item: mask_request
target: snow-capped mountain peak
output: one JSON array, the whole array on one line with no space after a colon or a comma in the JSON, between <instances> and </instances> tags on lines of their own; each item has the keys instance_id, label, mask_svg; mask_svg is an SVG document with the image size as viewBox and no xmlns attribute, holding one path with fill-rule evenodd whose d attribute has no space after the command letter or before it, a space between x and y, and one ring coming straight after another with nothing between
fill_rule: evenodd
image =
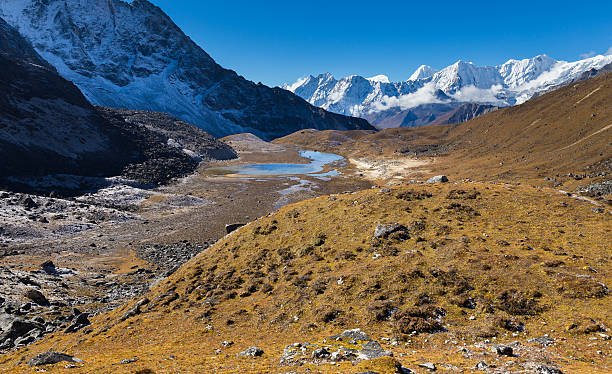
<instances>
[{"instance_id":1,"label":"snow-capped mountain peak","mask_svg":"<svg viewBox=\"0 0 612 374\"><path fill-rule=\"evenodd\" d=\"M508 106L522 103L536 94L577 78L583 73L612 63L612 55L601 55L573 62L558 61L546 55L541 55L528 59L512 59L500 65L494 66L479 66L473 63L460 60L438 71L426 65L420 66L409 79L403 82L390 82L385 75L365 79L355 75L340 79L320 77L284 86L314 105L342 114L365 117L371 119L375 115L377 121L386 116L378 113L388 112L392 117L400 110L407 110L421 105L436 104L443 104L455 107L462 103L473 103L500 106Z\"/></svg>"},{"instance_id":2,"label":"snow-capped mountain peak","mask_svg":"<svg viewBox=\"0 0 612 374\"><path fill-rule=\"evenodd\" d=\"M434 70L431 66L425 65L421 65L410 77L407 81L416 81L420 79L428 78L432 76L439 71L435 69Z\"/></svg>"},{"instance_id":3,"label":"snow-capped mountain peak","mask_svg":"<svg viewBox=\"0 0 612 374\"><path fill-rule=\"evenodd\" d=\"M372 77L366 79L371 82L384 83L390 83L388 76L384 75L377 75L375 76Z\"/></svg>"}]
</instances>

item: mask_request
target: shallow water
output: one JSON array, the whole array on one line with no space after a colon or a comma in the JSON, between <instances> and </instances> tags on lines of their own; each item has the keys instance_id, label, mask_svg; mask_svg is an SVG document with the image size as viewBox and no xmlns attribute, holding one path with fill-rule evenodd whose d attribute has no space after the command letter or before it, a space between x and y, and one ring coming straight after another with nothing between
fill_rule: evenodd
<instances>
[{"instance_id":1,"label":"shallow water","mask_svg":"<svg viewBox=\"0 0 612 374\"><path fill-rule=\"evenodd\" d=\"M310 159L311 163L305 164L279 163L277 164L253 164L241 166L229 166L221 169L240 175L289 175L312 174L320 173L326 165L343 160L344 158L338 155L313 151L300 151L300 156Z\"/></svg>"}]
</instances>

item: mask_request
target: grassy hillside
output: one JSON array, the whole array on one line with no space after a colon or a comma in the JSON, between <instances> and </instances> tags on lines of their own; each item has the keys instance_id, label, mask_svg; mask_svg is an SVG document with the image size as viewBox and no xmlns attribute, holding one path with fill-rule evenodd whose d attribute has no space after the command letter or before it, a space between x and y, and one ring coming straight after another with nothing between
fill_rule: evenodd
<instances>
[{"instance_id":1,"label":"grassy hillside","mask_svg":"<svg viewBox=\"0 0 612 374\"><path fill-rule=\"evenodd\" d=\"M610 264L611 215L592 211L592 205L553 191L507 185L468 183L378 189L319 198L291 205L236 231L185 265L176 273L153 288L138 313L126 314L135 303L95 319L91 328L72 334L55 334L44 341L0 359L0 367L7 372L29 371L25 364L33 355L50 350L62 350L86 361L75 365L71 372L272 372L303 371L355 373L370 369L380 372L394 372L397 363L418 371L418 363L432 362L470 372L480 360L504 370L524 370L534 363L556 366L571 374L609 371L609 344L599 334L609 328L612 318L607 285L612 282L612 268ZM354 364L347 362L297 367L278 367L284 346L296 342L320 342L324 337L359 327L395 356ZM519 341L515 348L518 357L499 356L490 351L492 344ZM403 225L386 237L373 237L378 224ZM264 349L264 355L256 358L235 355L252 345ZM526 340L547 335L555 342L546 348ZM139 358L135 363L119 364L124 359ZM67 363L59 363L50 372L62 370ZM222 347L222 341L234 341L232 346Z\"/></svg>"}]
</instances>

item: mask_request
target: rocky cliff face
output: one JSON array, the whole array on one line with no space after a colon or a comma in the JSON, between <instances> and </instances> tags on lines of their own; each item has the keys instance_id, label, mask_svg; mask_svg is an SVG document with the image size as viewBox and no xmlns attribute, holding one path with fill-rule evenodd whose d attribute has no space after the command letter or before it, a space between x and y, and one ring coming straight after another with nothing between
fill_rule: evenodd
<instances>
[{"instance_id":1,"label":"rocky cliff face","mask_svg":"<svg viewBox=\"0 0 612 374\"><path fill-rule=\"evenodd\" d=\"M372 129L366 121L330 113L312 106L300 98L280 88L271 88L248 81L232 71L223 68L179 29L166 14L146 0L136 0L130 3L118 0L101 1L95 0L3 0L0 4L0 14L32 42L37 51L55 67L63 77L75 83L89 100L96 105L162 112L168 113L193 124L217 136L246 132L250 132L267 139L288 134L303 128L332 129Z\"/></svg>"},{"instance_id":2,"label":"rocky cliff face","mask_svg":"<svg viewBox=\"0 0 612 374\"><path fill-rule=\"evenodd\" d=\"M55 70L34 51L30 44L19 35L17 31L0 19L0 157L3 161L0 165L0 176L14 175L76 172L86 175L96 175L100 173L116 173L121 171L121 159L129 157L132 149L118 138L117 134L107 128L95 110L86 100L76 86L59 76Z\"/></svg>"}]
</instances>

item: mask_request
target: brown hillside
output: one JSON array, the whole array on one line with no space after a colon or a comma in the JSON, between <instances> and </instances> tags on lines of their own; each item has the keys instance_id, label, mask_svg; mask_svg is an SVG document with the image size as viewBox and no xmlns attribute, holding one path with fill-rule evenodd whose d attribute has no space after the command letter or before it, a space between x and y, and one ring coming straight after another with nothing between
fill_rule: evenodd
<instances>
[{"instance_id":1,"label":"brown hillside","mask_svg":"<svg viewBox=\"0 0 612 374\"><path fill-rule=\"evenodd\" d=\"M309 368L317 372L353 373L371 370L382 373L393 373L397 362L418 372L427 372L417 364L428 362L470 373L480 360L503 371L521 371L541 365L560 368L567 373L609 372L611 351L603 333L612 324L611 301L606 285L612 283L612 270L610 266L611 220L609 214L593 212L592 205L553 191L520 186L470 183L378 189L314 199L281 208L277 213L254 222L217 243L153 289L137 313L126 314L135 303L95 319L92 327L73 334L54 334L42 342L0 358L0 372L29 372L26 362L40 352L56 349L86 360L73 366L70 372L167 373L241 372L304 372ZM291 367L278 367L284 347L295 342L321 342L324 337L359 327L392 352L395 358L364 361L355 366L349 362ZM498 356L490 351L494 344L512 342L517 357ZM389 236L374 239L374 230L380 223L404 225ZM250 346L261 347L265 353L257 359L235 355ZM553 343L546 347L527 340L548 334ZM57 373L67 366L66 362L45 368ZM136 359L136 363L118 364L125 359ZM232 346L222 347L222 341L234 341Z\"/></svg>"},{"instance_id":2,"label":"brown hillside","mask_svg":"<svg viewBox=\"0 0 612 374\"><path fill-rule=\"evenodd\" d=\"M602 171L609 171L612 154L612 73L608 73L554 91L518 106L501 109L461 124L408 128L390 129L359 137L348 134L349 139L341 144L329 142L330 138L340 138L345 133L329 131L322 132L301 131L275 141L279 143L287 143L339 152L350 157L379 156L405 157L409 155L420 157L436 157L434 164L428 166L432 173L445 173L456 178L470 178L476 180L528 181L543 184L542 180L545 176L565 184L564 175L570 173L595 176Z\"/></svg>"}]
</instances>

